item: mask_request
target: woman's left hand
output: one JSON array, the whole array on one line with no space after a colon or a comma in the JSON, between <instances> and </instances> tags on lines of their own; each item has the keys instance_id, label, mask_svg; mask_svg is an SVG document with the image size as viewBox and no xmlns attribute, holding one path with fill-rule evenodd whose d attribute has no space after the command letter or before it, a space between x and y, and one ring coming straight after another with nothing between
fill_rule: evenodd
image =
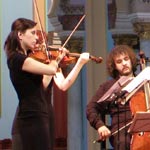
<instances>
[{"instance_id":1,"label":"woman's left hand","mask_svg":"<svg viewBox=\"0 0 150 150\"><path fill-rule=\"evenodd\" d=\"M84 64L86 63L90 60L89 55L90 57L90 54L86 52L82 53L81 52L79 59L80 62Z\"/></svg>"}]
</instances>

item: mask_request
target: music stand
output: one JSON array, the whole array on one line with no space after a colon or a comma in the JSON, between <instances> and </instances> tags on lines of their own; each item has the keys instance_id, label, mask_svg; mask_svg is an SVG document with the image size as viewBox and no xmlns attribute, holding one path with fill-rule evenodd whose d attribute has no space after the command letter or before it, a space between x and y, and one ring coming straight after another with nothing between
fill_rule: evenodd
<instances>
[{"instance_id":1,"label":"music stand","mask_svg":"<svg viewBox=\"0 0 150 150\"><path fill-rule=\"evenodd\" d=\"M129 133L144 132L150 132L150 112L137 112L134 117L131 125L129 129L128 130Z\"/></svg>"},{"instance_id":2,"label":"music stand","mask_svg":"<svg viewBox=\"0 0 150 150\"><path fill-rule=\"evenodd\" d=\"M110 88L97 102L98 103L102 102L108 99L111 99L109 100L114 99L111 97L115 96L114 97L117 95L113 95L116 93L120 91L121 93L121 88L129 83L133 78L131 77L125 76L121 76L123 77L119 77L121 78L117 80Z\"/></svg>"}]
</instances>

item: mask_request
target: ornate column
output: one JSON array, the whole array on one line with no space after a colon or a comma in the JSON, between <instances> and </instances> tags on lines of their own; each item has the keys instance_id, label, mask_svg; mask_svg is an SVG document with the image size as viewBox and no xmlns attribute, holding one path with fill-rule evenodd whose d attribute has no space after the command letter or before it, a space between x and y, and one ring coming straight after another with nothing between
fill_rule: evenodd
<instances>
[{"instance_id":1,"label":"ornate column","mask_svg":"<svg viewBox=\"0 0 150 150\"><path fill-rule=\"evenodd\" d=\"M49 20L48 18L49 23L52 25L52 31L49 31L48 38L49 36L49 43L52 45L56 45L60 46L62 43L62 42L59 36L58 37L58 32L62 31L62 26L58 19L58 15L57 15L59 3L60 3L60 0L50 0L50 5L49 3L50 8L49 6L48 16Z\"/></svg>"},{"instance_id":2,"label":"ornate column","mask_svg":"<svg viewBox=\"0 0 150 150\"><path fill-rule=\"evenodd\" d=\"M84 131L85 129L84 125L83 112L84 99L82 93L84 89L83 85L85 81L85 74L83 78L83 70L82 72L78 77L76 81L72 87L68 90L67 95L67 150L86 150L86 146L84 137L85 135ZM69 0L53 0L52 3L52 7L50 8L48 16L54 30L51 32L49 32L50 42L53 45L63 45L66 41L66 40L78 23L81 17L83 16L84 12L84 5L83 1L79 0L76 0L74 4L73 1ZM84 40L85 36L84 25L84 21L83 21L74 33L65 46L67 48L72 52L76 52L80 53L85 50L84 49ZM66 71L68 72L72 69L73 65L66 67ZM64 100L60 99L58 99L62 101Z\"/></svg>"},{"instance_id":3,"label":"ornate column","mask_svg":"<svg viewBox=\"0 0 150 150\"><path fill-rule=\"evenodd\" d=\"M131 3L131 14L129 16L134 28L135 33L138 35L139 39L139 48L144 51L146 56L149 57L150 55L150 48L149 50L150 44L150 8L149 10L150 6L150 1L146 0L134 0L134 1L132 0Z\"/></svg>"},{"instance_id":4,"label":"ornate column","mask_svg":"<svg viewBox=\"0 0 150 150\"><path fill-rule=\"evenodd\" d=\"M134 28L137 33L139 37L140 45L140 49L144 51L146 56L146 57L150 57L150 22L137 22L139 23L134 23Z\"/></svg>"},{"instance_id":5,"label":"ornate column","mask_svg":"<svg viewBox=\"0 0 150 150\"><path fill-rule=\"evenodd\" d=\"M63 44L72 31L75 27L84 13L84 3L79 1L77 4L72 4L70 1L72 0L51 0L51 6L49 9L48 16L49 20L53 27L53 31L49 33L52 38L50 38L51 44L54 45L59 45ZM83 21L74 33L68 42L67 45L68 47L70 41L78 39L80 42L83 41L84 35L84 21Z\"/></svg>"},{"instance_id":6,"label":"ornate column","mask_svg":"<svg viewBox=\"0 0 150 150\"><path fill-rule=\"evenodd\" d=\"M138 37L136 35L128 34L118 34L120 35L116 34L118 35L115 34L113 35L112 36L113 40L114 38L114 45L118 45L122 44L129 45L129 46L137 48L138 44Z\"/></svg>"},{"instance_id":7,"label":"ornate column","mask_svg":"<svg viewBox=\"0 0 150 150\"><path fill-rule=\"evenodd\" d=\"M133 28L133 26L131 22L129 16L128 18L129 10L129 0L123 2L123 4L122 5L122 1L116 0L116 9L117 9L116 13L116 17L113 24L114 24L114 26L110 26L110 30L112 34L112 38L114 39L114 45L122 44L126 44L137 49L138 45L138 37L135 32ZM110 15L108 22L110 22L111 18L110 18L111 16Z\"/></svg>"}]
</instances>

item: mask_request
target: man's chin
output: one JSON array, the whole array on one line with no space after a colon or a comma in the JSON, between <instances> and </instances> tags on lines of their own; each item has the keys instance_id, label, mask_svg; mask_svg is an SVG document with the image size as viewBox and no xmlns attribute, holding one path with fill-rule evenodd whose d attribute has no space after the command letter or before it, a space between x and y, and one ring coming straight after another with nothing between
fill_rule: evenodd
<instances>
[{"instance_id":1,"label":"man's chin","mask_svg":"<svg viewBox=\"0 0 150 150\"><path fill-rule=\"evenodd\" d=\"M131 75L131 72L123 72L122 74L123 76L127 76Z\"/></svg>"}]
</instances>

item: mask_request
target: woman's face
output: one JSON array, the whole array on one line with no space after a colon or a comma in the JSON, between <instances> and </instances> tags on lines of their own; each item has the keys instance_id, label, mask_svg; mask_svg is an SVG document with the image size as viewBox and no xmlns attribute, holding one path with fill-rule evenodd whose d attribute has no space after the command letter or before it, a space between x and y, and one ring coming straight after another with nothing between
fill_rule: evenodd
<instances>
[{"instance_id":1,"label":"woman's face","mask_svg":"<svg viewBox=\"0 0 150 150\"><path fill-rule=\"evenodd\" d=\"M131 61L128 55L126 54L121 54L117 56L114 58L114 60L116 68L116 70L118 70L120 76L125 75L125 76L132 75L133 71L132 73L132 66Z\"/></svg>"},{"instance_id":2,"label":"woman's face","mask_svg":"<svg viewBox=\"0 0 150 150\"><path fill-rule=\"evenodd\" d=\"M29 29L27 29L25 33L18 32L18 36L22 47L24 50L33 49L35 46L36 42L38 38L38 37L36 33L36 27Z\"/></svg>"}]
</instances>

